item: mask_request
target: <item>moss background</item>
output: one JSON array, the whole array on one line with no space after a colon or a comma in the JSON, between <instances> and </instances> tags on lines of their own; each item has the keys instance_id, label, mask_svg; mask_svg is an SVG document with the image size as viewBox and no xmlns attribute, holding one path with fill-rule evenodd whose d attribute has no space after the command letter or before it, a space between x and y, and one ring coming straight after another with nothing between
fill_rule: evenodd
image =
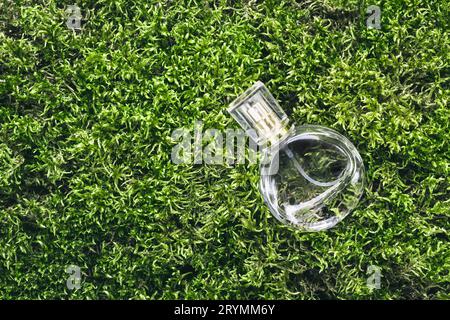
<instances>
[{"instance_id":1,"label":"moss background","mask_svg":"<svg viewBox=\"0 0 450 320\"><path fill-rule=\"evenodd\" d=\"M371 3L333 0L209 1L75 0L83 15L81 33L67 29L65 7L74 2L50 0L0 0L0 299L48 298L79 299L143 298L300 299L346 298L363 299L450 298L450 209L449 6L446 0L375 1ZM329 232L301 233L279 224L264 204L258 190L258 166L174 165L169 159L174 142L170 136L177 127L192 127L195 119L203 121L205 128L225 129L238 127L225 110L233 99L257 80L263 80L295 122L326 125L337 130L354 142L364 159L370 184L359 207L348 217ZM66 267L71 264L81 267L82 288L72 291L66 288ZM372 3L381 7L381 30L367 29L365 8ZM370 290L366 284L370 264L382 268L381 290Z\"/></svg>"}]
</instances>

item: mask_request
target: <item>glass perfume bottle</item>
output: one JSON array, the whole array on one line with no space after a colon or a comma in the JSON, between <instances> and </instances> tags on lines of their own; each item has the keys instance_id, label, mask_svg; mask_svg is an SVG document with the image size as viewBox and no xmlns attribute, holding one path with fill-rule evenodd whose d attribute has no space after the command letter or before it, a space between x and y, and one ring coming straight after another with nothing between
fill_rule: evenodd
<instances>
[{"instance_id":1,"label":"glass perfume bottle","mask_svg":"<svg viewBox=\"0 0 450 320\"><path fill-rule=\"evenodd\" d=\"M281 222L308 231L319 231L333 227L353 210L359 201L363 192L365 183L365 174L362 159L354 145L346 138L336 131L326 127L315 125L306 125L296 126L289 123L288 117L262 82L258 81L230 104L228 111L255 143L259 145L263 155L260 166L261 175L260 188L262 195L272 214Z\"/></svg>"}]
</instances>

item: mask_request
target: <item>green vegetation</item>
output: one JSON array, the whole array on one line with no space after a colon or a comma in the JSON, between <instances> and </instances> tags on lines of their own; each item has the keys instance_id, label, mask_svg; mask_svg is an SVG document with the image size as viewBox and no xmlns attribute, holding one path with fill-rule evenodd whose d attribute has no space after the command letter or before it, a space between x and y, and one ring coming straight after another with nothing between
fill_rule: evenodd
<instances>
[{"instance_id":1,"label":"green vegetation","mask_svg":"<svg viewBox=\"0 0 450 320\"><path fill-rule=\"evenodd\" d=\"M51 0L0 0L0 299L187 298L315 299L332 298L450 298L450 138L449 88L450 76L449 6L446 0L375 1L368 3L333 0L210 1L76 0L83 16L81 32L67 29L65 7L73 2ZM205 128L225 129L238 127L225 110L230 102L258 79L264 81L289 115L298 123L320 124L334 128L348 137L360 151L367 169L369 185L357 210L329 232L302 233L279 224L267 209L258 190L258 166L177 165L171 162L172 132L179 127L192 127L195 120L203 121ZM66 286L66 267L71 264L80 266L82 275L81 289L70 291ZM366 9L369 3L381 6L381 30L366 28ZM368 266L380 266L382 277L380 290L370 290L366 284Z\"/></svg>"}]
</instances>

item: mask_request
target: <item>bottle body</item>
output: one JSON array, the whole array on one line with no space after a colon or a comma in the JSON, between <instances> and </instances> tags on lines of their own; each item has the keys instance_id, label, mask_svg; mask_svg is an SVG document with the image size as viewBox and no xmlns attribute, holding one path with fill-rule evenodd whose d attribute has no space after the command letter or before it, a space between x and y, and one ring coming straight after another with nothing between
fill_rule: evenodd
<instances>
[{"instance_id":1,"label":"bottle body","mask_svg":"<svg viewBox=\"0 0 450 320\"><path fill-rule=\"evenodd\" d=\"M308 231L318 231L331 228L344 218L355 208L364 190L365 180L364 166L360 155L352 143L342 135L334 130L325 127L313 125L303 125L293 129L288 137L277 146L269 151L261 165L260 189L265 201L273 215L281 222Z\"/></svg>"}]
</instances>

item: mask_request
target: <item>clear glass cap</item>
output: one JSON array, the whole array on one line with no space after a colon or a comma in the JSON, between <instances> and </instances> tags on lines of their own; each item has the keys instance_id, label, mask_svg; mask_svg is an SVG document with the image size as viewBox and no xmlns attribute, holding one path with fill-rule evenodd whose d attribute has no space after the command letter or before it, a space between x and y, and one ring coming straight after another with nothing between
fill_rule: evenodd
<instances>
[{"instance_id":1,"label":"clear glass cap","mask_svg":"<svg viewBox=\"0 0 450 320\"><path fill-rule=\"evenodd\" d=\"M258 81L235 100L231 104L228 111L231 115L247 133L254 142L261 146L272 146L277 144L288 136L288 127L289 119L283 110L267 88L261 81Z\"/></svg>"}]
</instances>

